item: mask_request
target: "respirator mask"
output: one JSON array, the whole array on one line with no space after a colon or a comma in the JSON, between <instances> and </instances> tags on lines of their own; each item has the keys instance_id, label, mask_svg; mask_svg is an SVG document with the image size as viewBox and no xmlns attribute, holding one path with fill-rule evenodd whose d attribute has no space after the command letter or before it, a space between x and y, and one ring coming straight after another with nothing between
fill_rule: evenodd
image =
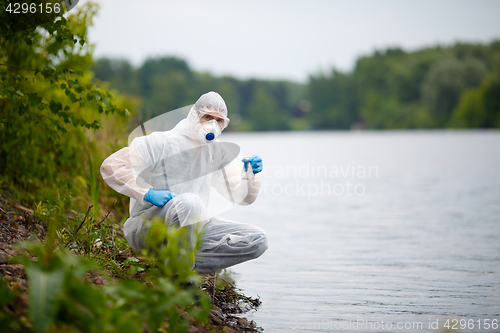
<instances>
[{"instance_id":1,"label":"respirator mask","mask_svg":"<svg viewBox=\"0 0 500 333\"><path fill-rule=\"evenodd\" d=\"M198 123L195 127L195 135L198 140L203 143L207 143L213 141L220 135L222 131L218 123L215 119L202 123Z\"/></svg>"}]
</instances>

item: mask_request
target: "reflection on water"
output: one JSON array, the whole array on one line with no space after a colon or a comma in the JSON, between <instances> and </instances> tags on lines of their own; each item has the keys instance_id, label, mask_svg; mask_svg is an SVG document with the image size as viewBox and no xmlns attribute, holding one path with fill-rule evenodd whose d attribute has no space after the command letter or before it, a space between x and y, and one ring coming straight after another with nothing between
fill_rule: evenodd
<instances>
[{"instance_id":1,"label":"reflection on water","mask_svg":"<svg viewBox=\"0 0 500 333\"><path fill-rule=\"evenodd\" d=\"M344 331L354 329L345 325L359 324L357 332L393 331L419 323L415 331L431 331L437 319L442 326L448 318L475 319L473 329L464 331L482 331L484 319L500 320L500 132L471 132L426 131L420 132L347 132L225 134L222 139L240 144L244 155L260 154L264 162L264 186L258 201L251 206L234 209L223 216L239 221L253 223L268 231L270 249L259 259L234 267L238 285L247 295L260 296L263 304L262 308L249 316L268 332L315 331Z\"/></svg>"}]
</instances>

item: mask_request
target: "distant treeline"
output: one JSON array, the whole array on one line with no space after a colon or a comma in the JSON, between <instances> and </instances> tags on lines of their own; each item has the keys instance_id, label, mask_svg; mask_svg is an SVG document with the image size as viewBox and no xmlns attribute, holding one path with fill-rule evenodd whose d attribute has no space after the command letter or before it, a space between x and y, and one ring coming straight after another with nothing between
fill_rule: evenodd
<instances>
[{"instance_id":1,"label":"distant treeline","mask_svg":"<svg viewBox=\"0 0 500 333\"><path fill-rule=\"evenodd\" d=\"M310 75L307 84L284 81L258 80L242 80L231 77L217 77L210 74L193 71L184 60L172 57L152 58L145 61L138 69L125 60L100 58L93 67L96 79L109 82L111 88L130 95L140 97L142 101L141 118L146 120L170 110L194 103L201 94L211 90L219 92L226 100L231 120L230 129L239 131L254 130L346 129L355 128L382 129L431 128L500 128L500 40L487 45L458 43L452 46L427 48L409 53L399 48L392 48L359 58L352 73L344 73L334 70L327 74Z\"/></svg>"}]
</instances>

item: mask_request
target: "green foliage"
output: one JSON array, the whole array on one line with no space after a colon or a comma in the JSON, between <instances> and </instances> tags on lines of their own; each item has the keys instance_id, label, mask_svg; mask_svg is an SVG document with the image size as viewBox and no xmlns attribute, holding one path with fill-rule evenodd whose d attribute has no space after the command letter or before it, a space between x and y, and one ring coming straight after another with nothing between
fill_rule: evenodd
<instances>
[{"instance_id":1,"label":"green foliage","mask_svg":"<svg viewBox=\"0 0 500 333\"><path fill-rule=\"evenodd\" d=\"M441 47L429 48L409 53L399 49L388 49L384 51L377 51L372 55L359 58L353 73L345 74L334 71L328 76L320 75L310 77L308 88L309 98L312 107L309 117L315 128L324 129L348 129L355 123L362 123L369 129L435 128L448 126L458 126L483 127L476 119L462 117L458 120L450 121L453 111L466 91L479 86L483 80L492 70L495 56L500 54L499 42L494 42L489 45L459 44L445 48ZM478 114L480 103L476 107L468 96L467 107L475 109ZM493 94L483 95L484 103L494 100ZM475 97L475 103L480 101Z\"/></svg>"},{"instance_id":2,"label":"green foliage","mask_svg":"<svg viewBox=\"0 0 500 333\"><path fill-rule=\"evenodd\" d=\"M467 90L461 95L460 102L454 110L449 123L450 127L457 128L462 128L473 127L471 128L483 127L484 119L486 115L486 112L483 100L484 92L484 86L481 87Z\"/></svg>"},{"instance_id":3,"label":"green foliage","mask_svg":"<svg viewBox=\"0 0 500 333\"><path fill-rule=\"evenodd\" d=\"M404 104L398 101L396 97L384 98L375 93L367 94L365 105L361 111L361 116L365 124L372 129L397 129L420 128L432 128L436 125L432 116L428 108L420 103L417 102Z\"/></svg>"},{"instance_id":4,"label":"green foliage","mask_svg":"<svg viewBox=\"0 0 500 333\"><path fill-rule=\"evenodd\" d=\"M252 129L254 130L275 129L279 121L277 113L277 107L276 103L272 97L261 87L257 87L254 92L252 100L248 107L249 118L252 119Z\"/></svg>"},{"instance_id":5,"label":"green foliage","mask_svg":"<svg viewBox=\"0 0 500 333\"><path fill-rule=\"evenodd\" d=\"M154 265L156 269L151 271L149 283L156 294L146 299L142 292L140 296L144 298L144 312L148 322L153 331L160 327L162 319L167 315L169 323L169 332L182 332L188 329L190 325L188 321L182 317L182 312L186 311L197 321L205 321L209 314L210 302L207 295L201 293L199 288L201 281L197 274L193 271L195 256L197 250L201 244L201 238L196 229L186 228L167 227L162 219L156 219L151 222L146 239L147 247L143 252L147 258L157 258ZM201 305L193 307L195 301Z\"/></svg>"},{"instance_id":6,"label":"green foliage","mask_svg":"<svg viewBox=\"0 0 500 333\"><path fill-rule=\"evenodd\" d=\"M14 298L14 294L3 279L0 279L0 308L4 307L7 304Z\"/></svg>"},{"instance_id":7,"label":"green foliage","mask_svg":"<svg viewBox=\"0 0 500 333\"><path fill-rule=\"evenodd\" d=\"M99 206L99 196L101 185L97 180L97 179L92 162L90 155L88 159L88 160L90 176L89 187L90 192L90 196L92 201L94 216L98 217L100 211Z\"/></svg>"},{"instance_id":8,"label":"green foliage","mask_svg":"<svg viewBox=\"0 0 500 333\"><path fill-rule=\"evenodd\" d=\"M16 31L13 27L2 22L0 36L0 116L1 129L0 136L0 167L3 171L3 176L33 193L39 188L54 183L60 185L67 182L66 176L73 177L82 172L82 164L74 164L87 148L86 129L97 129L101 127L101 114L116 114L124 116L128 113L116 105L117 100L105 89L91 82L91 76L86 72L92 61L90 54L91 48L86 41L87 29L97 8L91 2L75 8L74 13L67 18L60 16L54 20L48 21L34 28L37 24L36 15L32 16L32 28ZM8 2L2 0L0 8Z\"/></svg>"},{"instance_id":9,"label":"green foliage","mask_svg":"<svg viewBox=\"0 0 500 333\"><path fill-rule=\"evenodd\" d=\"M487 75L480 86L476 88L471 88L464 91L461 96L458 104L454 109L449 122L448 126L456 128L500 128L500 55L496 60L493 71Z\"/></svg>"},{"instance_id":10,"label":"green foliage","mask_svg":"<svg viewBox=\"0 0 500 333\"><path fill-rule=\"evenodd\" d=\"M352 78L349 76L334 70L329 77L322 75L310 77L308 89L310 99L313 103L312 109L309 115L314 126L319 129L347 129L358 117L354 108L354 92Z\"/></svg>"},{"instance_id":11,"label":"green foliage","mask_svg":"<svg viewBox=\"0 0 500 333\"><path fill-rule=\"evenodd\" d=\"M35 332L40 332L49 328L51 324L56 311L57 300L62 292L63 282L65 273L63 269L58 269L51 271L44 271L36 264L29 262L25 267L26 273L29 278L28 280L30 285L29 302L29 310L31 314L33 323L34 324L33 328Z\"/></svg>"},{"instance_id":12,"label":"green foliage","mask_svg":"<svg viewBox=\"0 0 500 333\"><path fill-rule=\"evenodd\" d=\"M37 256L35 261L28 255L17 259L24 264L29 283L29 323L22 322L5 313L0 318L6 327L19 325L29 332L143 332L145 327L147 331L156 332L160 328L173 332L184 332L193 324L192 320L203 323L207 320L210 309L210 301L208 296L200 290L201 281L193 270L194 256L199 245L199 236L185 228L166 227L164 221L153 221L147 237L148 250L144 250L147 270L143 278L145 282L123 279L106 286L96 286L90 283L89 274L105 274L90 260L73 254L65 248L54 249L54 245L48 242L44 245L36 242L28 242L22 245L31 253ZM0 284L0 306L4 306L14 300L16 296L2 280ZM129 257L126 262L138 265L139 259Z\"/></svg>"},{"instance_id":13,"label":"green foliage","mask_svg":"<svg viewBox=\"0 0 500 333\"><path fill-rule=\"evenodd\" d=\"M30 324L24 327L34 332L57 331L62 330L62 327L73 328L73 330L91 332L96 330L103 323L98 319L106 315L107 307L101 294L93 286L86 282L84 278L89 271L96 268L94 264L88 260L75 256L66 249L60 249L54 252L53 245L49 241L45 245L35 242L27 242L22 245L32 254L36 255L36 261L32 260L30 256L25 256L18 259L24 264L29 284L29 312Z\"/></svg>"},{"instance_id":14,"label":"green foliage","mask_svg":"<svg viewBox=\"0 0 500 333\"><path fill-rule=\"evenodd\" d=\"M457 104L461 94L465 89L478 86L482 80L487 71L485 64L477 59L468 59L461 61L452 59L437 63L429 71L422 85L422 98L430 107L440 126L443 126L450 116L453 109Z\"/></svg>"},{"instance_id":15,"label":"green foliage","mask_svg":"<svg viewBox=\"0 0 500 333\"><path fill-rule=\"evenodd\" d=\"M109 82L111 86L123 93L131 95L140 95L139 85L136 71L128 61L124 60L102 58L96 61L93 65L94 71L99 74L98 77L101 81Z\"/></svg>"},{"instance_id":16,"label":"green foliage","mask_svg":"<svg viewBox=\"0 0 500 333\"><path fill-rule=\"evenodd\" d=\"M0 326L6 331L11 330L9 331L21 332L20 325L20 319L13 313L5 311L0 311ZM17 295L17 293L9 288L7 282L0 278L0 310L2 310L7 306L13 302Z\"/></svg>"},{"instance_id":17,"label":"green foliage","mask_svg":"<svg viewBox=\"0 0 500 333\"><path fill-rule=\"evenodd\" d=\"M307 85L284 81L240 80L229 77L215 77L207 73L193 72L184 60L176 58L150 58L140 67L135 69L126 60L99 59L93 69L98 79L110 82L110 86L126 93L138 96L143 99L142 121L149 119L166 111L193 103L202 93L212 90L219 91L226 100L232 121L227 129L238 131L259 130L348 129L355 125L363 124L368 128L376 129L407 128L438 128L446 126L475 127L484 122L476 120L460 125L466 118L451 121L453 112L465 92L478 87L492 72L495 57L500 53L500 40L487 45L458 43L452 46L427 48L410 52L395 47L358 58L353 73L342 73L333 69L329 74L311 75ZM486 104L495 100L495 94L482 95ZM311 107L302 108L305 102ZM488 121L490 127L495 122Z\"/></svg>"}]
</instances>

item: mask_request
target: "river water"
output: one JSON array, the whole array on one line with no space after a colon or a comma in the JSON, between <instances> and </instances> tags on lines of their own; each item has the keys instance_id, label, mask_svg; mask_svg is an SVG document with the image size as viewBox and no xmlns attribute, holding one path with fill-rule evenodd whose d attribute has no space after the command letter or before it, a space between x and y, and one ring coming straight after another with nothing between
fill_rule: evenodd
<instances>
[{"instance_id":1,"label":"river water","mask_svg":"<svg viewBox=\"0 0 500 333\"><path fill-rule=\"evenodd\" d=\"M446 323L462 332L474 331L499 332L500 318L500 131L396 131L366 132L323 132L224 134L221 139L239 144L244 155L259 154L264 160L263 185L259 198L252 206L234 208L222 216L239 221L252 223L266 230L269 241L269 250L261 258L233 267L237 284L247 296L259 297L263 303L259 310L246 315L267 332L286 332L353 331L360 332L439 331Z\"/></svg>"}]
</instances>

